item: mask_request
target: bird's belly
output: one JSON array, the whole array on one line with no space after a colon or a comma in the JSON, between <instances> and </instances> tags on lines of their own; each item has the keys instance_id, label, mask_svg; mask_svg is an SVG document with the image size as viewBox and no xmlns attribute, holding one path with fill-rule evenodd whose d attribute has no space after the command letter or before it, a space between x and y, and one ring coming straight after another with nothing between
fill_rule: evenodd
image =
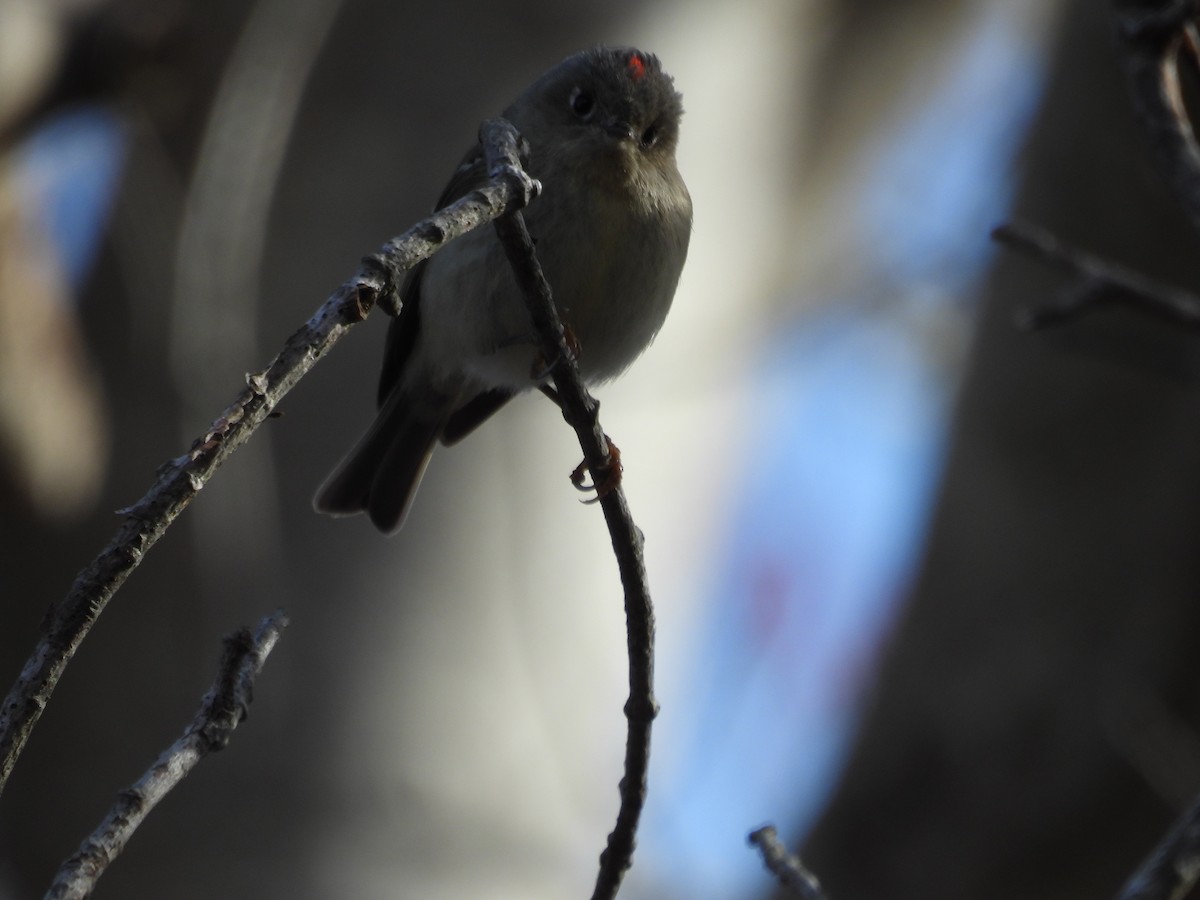
<instances>
[{"instance_id":1,"label":"bird's belly","mask_svg":"<svg viewBox=\"0 0 1200 900\"><path fill-rule=\"evenodd\" d=\"M681 268L672 264L663 231L628 218L608 218L611 227L595 228L595 218L604 219L604 212L596 209L593 217L551 231L538 242L539 255L561 317L572 332L579 347L579 364L583 377L590 382L600 382L619 375L646 348L665 321ZM555 238L581 249L570 257L556 252L550 241Z\"/></svg>"}]
</instances>

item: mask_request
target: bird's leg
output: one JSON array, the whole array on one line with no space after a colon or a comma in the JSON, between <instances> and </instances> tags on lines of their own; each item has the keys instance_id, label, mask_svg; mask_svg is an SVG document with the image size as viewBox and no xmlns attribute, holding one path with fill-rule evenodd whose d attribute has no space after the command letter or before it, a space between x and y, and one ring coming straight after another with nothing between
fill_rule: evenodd
<instances>
[{"instance_id":1,"label":"bird's leg","mask_svg":"<svg viewBox=\"0 0 1200 900\"><path fill-rule=\"evenodd\" d=\"M623 470L620 450L607 434L604 434L609 460L599 472L592 472L592 480L590 484L584 482L584 476L591 468L585 458L572 472L570 478L575 488L582 492L595 491L595 496L583 501L589 504L596 503L621 485Z\"/></svg>"},{"instance_id":2,"label":"bird's leg","mask_svg":"<svg viewBox=\"0 0 1200 900\"><path fill-rule=\"evenodd\" d=\"M591 468L585 459L572 471L570 478L574 487L581 492L595 491L595 496L582 502L590 504L598 501L620 485L623 473L620 450L605 432L604 437L608 452L608 462L601 471L598 479L594 471L592 483L585 483L584 476ZM549 384L538 384L540 392L562 409L561 399L556 389Z\"/></svg>"}]
</instances>

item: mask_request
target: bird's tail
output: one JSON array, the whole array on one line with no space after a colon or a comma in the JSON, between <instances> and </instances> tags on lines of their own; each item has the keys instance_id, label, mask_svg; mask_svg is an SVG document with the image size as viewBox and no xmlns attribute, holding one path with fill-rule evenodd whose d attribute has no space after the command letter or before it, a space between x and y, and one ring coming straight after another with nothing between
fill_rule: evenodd
<instances>
[{"instance_id":1,"label":"bird's tail","mask_svg":"<svg viewBox=\"0 0 1200 900\"><path fill-rule=\"evenodd\" d=\"M423 391L419 396L399 386L392 393L363 437L320 487L312 502L318 512L339 516L347 516L366 511L374 525L385 533L395 533L402 525L437 440L454 405L454 399Z\"/></svg>"}]
</instances>

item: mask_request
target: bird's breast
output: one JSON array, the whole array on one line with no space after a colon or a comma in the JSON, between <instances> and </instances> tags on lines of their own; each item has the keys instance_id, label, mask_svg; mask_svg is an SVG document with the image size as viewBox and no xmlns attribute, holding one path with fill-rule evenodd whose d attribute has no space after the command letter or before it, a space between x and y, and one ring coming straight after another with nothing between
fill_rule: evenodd
<instances>
[{"instance_id":1,"label":"bird's breast","mask_svg":"<svg viewBox=\"0 0 1200 900\"><path fill-rule=\"evenodd\" d=\"M581 371L587 381L603 381L620 373L643 351L659 330L667 315L685 258L690 227L690 203L687 209L637 188L636 182L626 179L615 185L608 179L574 178L546 185L545 194L529 209L530 228L537 241L538 253L561 314L579 342Z\"/></svg>"}]
</instances>

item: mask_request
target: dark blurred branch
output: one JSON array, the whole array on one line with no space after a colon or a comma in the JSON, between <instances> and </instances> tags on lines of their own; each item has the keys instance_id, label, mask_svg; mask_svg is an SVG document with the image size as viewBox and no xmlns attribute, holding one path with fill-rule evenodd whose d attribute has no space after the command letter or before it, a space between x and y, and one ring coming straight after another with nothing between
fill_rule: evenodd
<instances>
[{"instance_id":1,"label":"dark blurred branch","mask_svg":"<svg viewBox=\"0 0 1200 900\"><path fill-rule=\"evenodd\" d=\"M1173 197L1196 225L1200 229L1200 150L1184 98L1180 68L1185 62L1200 75L1200 31L1197 27L1200 0L1114 0L1116 30L1136 111L1147 134L1157 167ZM1026 311L1024 325L1041 326L1068 320L1104 301L1123 300L1178 323L1193 327L1200 325L1200 297L1155 283L1140 274L1105 261L1063 243L1047 231L1027 224L1012 224L996 229L993 235L1000 242L1025 250L1068 271L1082 279L1060 303Z\"/></svg>"},{"instance_id":2,"label":"dark blurred branch","mask_svg":"<svg viewBox=\"0 0 1200 900\"><path fill-rule=\"evenodd\" d=\"M1196 227L1200 229L1200 151L1184 99L1180 76L1181 59L1200 72L1200 33L1195 22L1200 12L1200 0L1114 0L1118 36L1137 113L1149 138L1156 163L1174 199L1183 207ZM1025 311L1023 324L1036 327L1062 322L1104 302L1122 300L1185 326L1200 327L1200 299L1193 294L1156 283L1136 272L1108 262L1066 244L1044 229L1024 223L1001 226L992 233L999 242L1031 253L1079 277L1079 281L1059 303Z\"/></svg>"},{"instance_id":3,"label":"dark blurred branch","mask_svg":"<svg viewBox=\"0 0 1200 900\"><path fill-rule=\"evenodd\" d=\"M758 848L766 866L789 892L802 900L828 900L815 876L807 870L798 856L791 854L779 840L776 829L770 824L750 833L748 840L750 844Z\"/></svg>"},{"instance_id":4,"label":"dark blurred branch","mask_svg":"<svg viewBox=\"0 0 1200 900\"><path fill-rule=\"evenodd\" d=\"M1155 282L1135 271L1109 262L1066 243L1044 228L1027 223L1015 222L997 227L991 234L996 241L1011 248L1026 252L1075 276L1077 280L1058 302L1027 308L1021 312L1021 325L1033 328L1058 324L1072 319L1104 303L1123 302L1188 327L1200 327L1200 296Z\"/></svg>"},{"instance_id":5,"label":"dark blurred branch","mask_svg":"<svg viewBox=\"0 0 1200 900\"><path fill-rule=\"evenodd\" d=\"M1114 0L1117 31L1137 112L1149 137L1157 165L1174 199L1181 205L1196 227L1200 229L1200 151L1186 106L1179 69L1185 59L1195 74L1200 71L1200 32L1197 28L1200 0ZM1036 322L1070 317L1102 298L1122 299L1192 328L1200 324L1200 297L1155 283L1137 273L1106 262L1062 243L1044 230L1026 225L1009 225L995 230L996 240L1026 250L1077 275L1082 279L1071 302L1038 312ZM1196 800L1119 893L1118 900L1183 900L1200 878L1200 799Z\"/></svg>"},{"instance_id":6,"label":"dark blurred branch","mask_svg":"<svg viewBox=\"0 0 1200 900\"><path fill-rule=\"evenodd\" d=\"M625 593L630 691L625 710L628 726L624 771L619 787L621 801L616 823L602 855L592 900L615 897L625 872L631 865L637 829L646 794L651 725L658 709L653 693L653 665L654 617L644 563L642 534L632 520L620 483L597 493L606 520ZM536 254L522 215L517 211L496 221L496 227L529 307L543 360L554 360L551 370L564 418L576 432L588 467L597 482L617 464L609 450L609 443L598 421L599 403L586 391ZM512 128L505 122L496 119L484 125L484 130ZM488 165L496 171L491 156Z\"/></svg>"},{"instance_id":7,"label":"dark blurred branch","mask_svg":"<svg viewBox=\"0 0 1200 900\"><path fill-rule=\"evenodd\" d=\"M224 749L238 725L247 717L255 680L287 622L286 615L279 611L262 620L254 634L246 627L225 638L224 652L216 679L204 698L194 719L184 732L131 787L123 791L100 825L63 864L45 896L45 900L80 900L90 896L99 878L125 847L132 834L156 805L208 754Z\"/></svg>"},{"instance_id":8,"label":"dark blurred branch","mask_svg":"<svg viewBox=\"0 0 1200 900\"><path fill-rule=\"evenodd\" d=\"M1200 798L1178 821L1152 854L1126 884L1117 900L1182 900L1200 878Z\"/></svg>"},{"instance_id":9,"label":"dark blurred branch","mask_svg":"<svg viewBox=\"0 0 1200 900\"><path fill-rule=\"evenodd\" d=\"M1123 55L1136 109L1149 139L1159 170L1174 198L1185 210L1196 227L1200 229L1200 152L1183 97L1179 68L1182 55L1186 52L1194 68L1197 44L1196 19L1200 12L1199 0L1118 0L1114 3L1118 40Z\"/></svg>"},{"instance_id":10,"label":"dark blurred branch","mask_svg":"<svg viewBox=\"0 0 1200 900\"><path fill-rule=\"evenodd\" d=\"M0 708L0 793L4 787L21 752L70 659L114 594L219 467L271 414L291 388L335 345L351 326L363 320L377 303L394 314L400 306L398 289L404 273L453 238L495 219L509 208L524 205L531 192L509 173L501 172L484 186L385 244L378 253L363 260L359 272L338 288L302 327L287 339L283 349L264 371L246 376L248 386L194 443L190 451L160 466L156 482L138 502L121 512L125 519L108 545L78 576L66 597L49 610L41 625L41 638ZM508 154L515 160L515 137L508 135Z\"/></svg>"}]
</instances>

